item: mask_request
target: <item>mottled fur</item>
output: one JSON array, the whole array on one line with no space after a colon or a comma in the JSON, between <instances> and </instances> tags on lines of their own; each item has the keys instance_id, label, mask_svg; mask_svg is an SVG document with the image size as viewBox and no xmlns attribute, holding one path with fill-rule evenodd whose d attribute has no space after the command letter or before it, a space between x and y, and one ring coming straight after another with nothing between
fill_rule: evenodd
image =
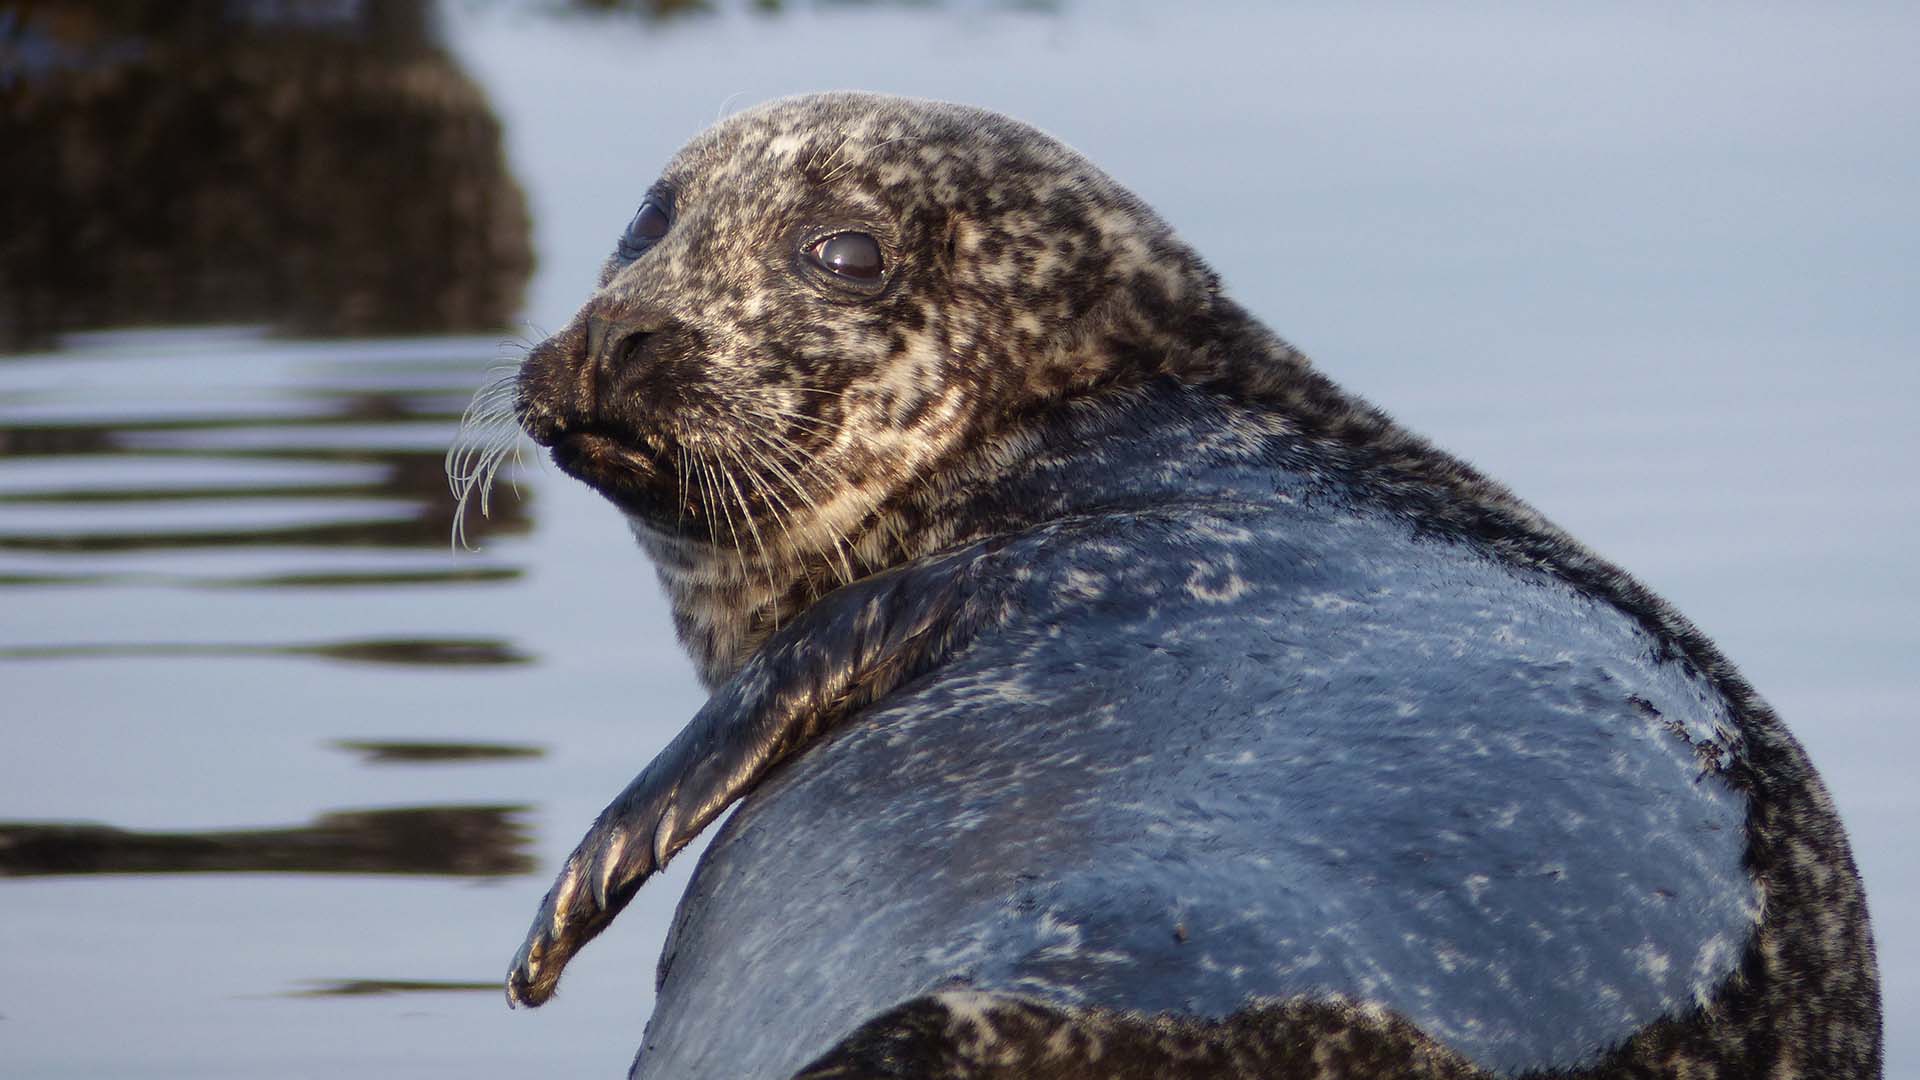
<instances>
[{"instance_id":1,"label":"mottled fur","mask_svg":"<svg viewBox=\"0 0 1920 1080\"><path fill-rule=\"evenodd\" d=\"M917 999L872 1020L823 1059L808 1066L794 1080L867 1080L941 1077L956 1080L1074 1080L1096 1076L1113 1080L1341 1080L1391 1076L1400 1080L1476 1080L1487 1075L1392 1014L1345 1000L1297 1000L1257 1006L1220 1022L1173 1016L1144 1018L1091 1009L1070 1015L1040 1002L971 992L950 992Z\"/></svg>"},{"instance_id":2,"label":"mottled fur","mask_svg":"<svg viewBox=\"0 0 1920 1080\"><path fill-rule=\"evenodd\" d=\"M893 630L878 613L865 667L793 642L749 665L769 637L841 586L1047 522L1047 509L1008 499L1001 479L1051 453L1073 416L1106 417L1179 387L1233 403L1237 437L1284 444L1356 495L1431 532L1556 576L1643 624L1662 655L1723 697L1734 722L1698 740L1703 762L1748 800L1747 863L1765 910L1736 974L1697 1012L1656 1022L1605 1057L1566 1075L1869 1076L1879 1074L1879 993L1863 893L1830 798L1792 737L1714 646L1666 603L1544 520L1505 489L1337 387L1223 294L1214 274L1152 211L1071 150L1027 126L977 109L851 93L783 100L733 117L697 138L668 165L651 196L672 209L672 229L637 260L612 259L579 317L532 351L516 382L518 419L572 471L626 509L672 600L677 627L717 702L702 714L799 717L766 722L695 808L623 798L575 853L515 967L514 996L543 1001L567 956L610 919L649 872L776 764L867 703L941 662L967 629L926 629L971 603L969 620L990 619L992 603L943 578L949 599L920 607L914 632ZM865 1026L805 1076L1480 1075L1399 1019L1344 1002L1263 1004L1221 1023L946 996L907 1004ZM820 238L850 228L880 239L889 268L878 290L849 289L806 263L803 251ZM685 792L712 743L670 751L632 790Z\"/></svg>"}]
</instances>

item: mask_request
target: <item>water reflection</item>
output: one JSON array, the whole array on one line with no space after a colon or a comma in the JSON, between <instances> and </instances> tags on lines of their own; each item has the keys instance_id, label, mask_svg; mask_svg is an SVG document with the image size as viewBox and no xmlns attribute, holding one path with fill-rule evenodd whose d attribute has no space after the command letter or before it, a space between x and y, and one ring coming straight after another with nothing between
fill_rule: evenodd
<instances>
[{"instance_id":1,"label":"water reflection","mask_svg":"<svg viewBox=\"0 0 1920 1080\"><path fill-rule=\"evenodd\" d=\"M420 585L456 586L466 584L494 584L515 579L522 573L518 567L478 567L470 569L432 569L323 573L296 573L199 577L143 571L78 573L0 574L0 588L24 586L87 586L255 589L394 587Z\"/></svg>"},{"instance_id":2,"label":"water reflection","mask_svg":"<svg viewBox=\"0 0 1920 1080\"><path fill-rule=\"evenodd\" d=\"M455 559L450 549L453 505L441 467L442 454L471 388L500 349L489 339L379 340L335 344L270 340L257 331L179 331L75 335L57 352L0 359L0 609L8 612L0 654L9 671L43 679L46 663L101 660L97 677L115 685L132 669L111 662L165 659L169 676L224 690L245 682L212 666L235 659L296 660L433 670L529 664L533 654L505 636L476 632L440 612L464 591L516 581L525 571L508 544L489 544L530 530L529 501L500 499L491 518L468 523L484 552ZM83 823L0 823L0 877L128 873L277 872L497 876L531 872L532 860L516 806L479 805L337 812L300 827L154 833ZM397 741L356 745L368 760L419 761L525 755L523 748L408 748ZM148 713L145 697L106 693L86 714ZM383 625L363 613L375 602L427 625ZM435 590L442 599L422 606L393 595L399 588ZM285 594L260 608L246 594L267 591ZM295 722L297 711L283 705L275 722Z\"/></svg>"},{"instance_id":3,"label":"water reflection","mask_svg":"<svg viewBox=\"0 0 1920 1080\"><path fill-rule=\"evenodd\" d=\"M498 995L501 986L497 980L467 982L463 981L355 979L351 980L315 980L310 989L289 992L283 996L300 998L355 997L400 994L427 994L457 992L482 992Z\"/></svg>"},{"instance_id":4,"label":"water reflection","mask_svg":"<svg viewBox=\"0 0 1920 1080\"><path fill-rule=\"evenodd\" d=\"M544 756L547 751L542 747L517 744L337 740L332 744L337 748L360 756L364 763L376 765L399 764L427 764L528 759Z\"/></svg>"},{"instance_id":5,"label":"water reflection","mask_svg":"<svg viewBox=\"0 0 1920 1080\"><path fill-rule=\"evenodd\" d=\"M430 6L418 0L280 0L274 3L125 4L68 0L27 4L0 17L0 86L11 98L4 113L9 161L35 164L0 171L0 348L47 342L61 329L154 323L268 321L285 331L313 335L476 330L504 326L515 315L533 263L525 198L507 169L497 123L484 96L439 44Z\"/></svg>"},{"instance_id":6,"label":"water reflection","mask_svg":"<svg viewBox=\"0 0 1920 1080\"><path fill-rule=\"evenodd\" d=\"M202 832L141 832L85 823L0 823L0 877L100 874L202 873L340 873L488 877L527 874L534 868L520 806L456 806L342 811L324 814L307 826Z\"/></svg>"},{"instance_id":7,"label":"water reflection","mask_svg":"<svg viewBox=\"0 0 1920 1080\"><path fill-rule=\"evenodd\" d=\"M517 792L445 776L428 794L403 770L329 785L261 749L331 744L370 765L530 760L540 748L462 740L457 675L533 662L473 594L521 579L530 503L505 497L465 527L480 553L455 558L443 454L473 388L513 350L488 337L365 337L491 331L511 324L533 265L526 200L509 172L489 103L440 45L431 4L420 0L191 0L170 4L32 0L0 7L0 143L12 168L0 170L0 354L0 411L0 683L25 716L57 699L60 723L9 732L0 855L13 924L67 884L37 880L107 875L310 874L490 879L534 871L530 832ZM288 995L311 998L494 990L493 983L333 978ZM225 884L116 877L72 890L81 895L220 894ZM32 934L59 968L110 984L83 956L88 934ZM312 807L389 800L413 806L329 811L302 825L233 825L300 818ZM219 827L184 831L163 826L183 796ZM313 965L291 965L253 986L287 986ZM140 932L140 945L114 957L139 965L156 934ZM261 783L298 808L260 809ZM74 762L107 778L93 785L70 780ZM326 955L352 955L338 921ZM396 886L363 881L344 895L377 895ZM242 888L267 893L287 885L263 878ZM378 738L332 741L344 729Z\"/></svg>"},{"instance_id":8,"label":"water reflection","mask_svg":"<svg viewBox=\"0 0 1920 1080\"><path fill-rule=\"evenodd\" d=\"M946 6L941 0L814 0L798 3L787 0L736 0L732 4L715 0L559 0L551 6L555 11L637 16L651 22L667 22L690 16L719 14L727 10L744 10L759 15L775 15L796 9L873 8L897 8L918 11L934 10ZM966 6L1055 13L1064 7L1062 0L973 0Z\"/></svg>"},{"instance_id":9,"label":"water reflection","mask_svg":"<svg viewBox=\"0 0 1920 1080\"><path fill-rule=\"evenodd\" d=\"M0 647L0 660L40 660L94 658L199 658L300 657L340 661L408 665L512 665L530 663L533 657L498 639L384 639L285 645L266 645L250 643L115 643L53 644Z\"/></svg>"},{"instance_id":10,"label":"water reflection","mask_svg":"<svg viewBox=\"0 0 1920 1080\"><path fill-rule=\"evenodd\" d=\"M130 333L76 338L64 351L0 362L0 589L30 585L144 585L271 589L471 585L511 581L522 571L492 557L445 559L455 518L442 467L443 450L479 371L498 346L480 339L297 346L240 335L188 338L166 334ZM467 522L476 544L530 529L528 500L500 499L490 517ZM232 559L206 563L190 571L160 564L163 558L216 548L288 553L267 568ZM368 651L350 644L299 648L329 656ZM447 657L472 655L467 643L448 643ZM419 649L381 646L387 655L426 655Z\"/></svg>"}]
</instances>

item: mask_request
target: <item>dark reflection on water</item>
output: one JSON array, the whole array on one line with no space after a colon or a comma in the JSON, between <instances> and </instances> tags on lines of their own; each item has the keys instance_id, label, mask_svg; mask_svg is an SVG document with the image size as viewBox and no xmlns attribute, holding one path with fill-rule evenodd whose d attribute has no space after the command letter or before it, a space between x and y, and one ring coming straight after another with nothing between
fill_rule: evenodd
<instances>
[{"instance_id":1,"label":"dark reflection on water","mask_svg":"<svg viewBox=\"0 0 1920 1080\"><path fill-rule=\"evenodd\" d=\"M0 566L0 587L34 584L165 584L225 588L309 588L404 585L466 585L513 580L521 570L479 558L429 565L296 566L269 572L188 574L155 569L137 556L222 548L446 551L456 514L443 469L443 452L489 348L481 343L443 345L436 362L367 359L388 347L368 342L351 351L319 349L304 357L249 354L249 341L207 343L187 365L167 353L165 340L110 336L57 353L0 364L0 512L0 553L128 556L131 561L79 569L52 561ZM490 516L466 518L474 543L527 532L531 525L527 499L495 499ZM88 360L101 385L80 396L65 390L62 357ZM161 407L147 400L157 382L174 397L212 402ZM237 397L244 408L218 408Z\"/></svg>"},{"instance_id":2,"label":"dark reflection on water","mask_svg":"<svg viewBox=\"0 0 1920 1080\"><path fill-rule=\"evenodd\" d=\"M141 832L85 823L0 823L0 877L103 874L199 873L292 873L389 874L484 877L526 874L533 870L527 831L520 818L527 808L516 806L452 806L329 812L303 827L191 832Z\"/></svg>"},{"instance_id":3,"label":"dark reflection on water","mask_svg":"<svg viewBox=\"0 0 1920 1080\"><path fill-rule=\"evenodd\" d=\"M535 657L506 636L475 629L458 614L465 591L515 582L525 572L504 540L531 532L529 502L505 497L465 527L482 555L451 559L454 518L442 458L462 409L501 349L491 338L280 341L249 329L67 333L109 326L253 323L280 337L492 331L512 323L533 265L526 199L506 166L498 124L484 96L441 46L431 4L417 0L194 0L158 5L61 0L0 8L0 345L0 369L0 676L43 686L49 664L89 660L65 707L110 748L139 742L146 725L172 725L193 746L204 694L242 692L263 680L221 666L234 659L311 659L353 665L316 676L265 675L284 694L261 718L326 739L334 700L402 700L421 672L529 664ZM328 812L301 826L173 831L69 821L0 821L0 878L137 874L271 873L496 877L533 871L524 807L479 791L436 805ZM527 759L539 748L449 740L338 742L370 764ZM300 996L468 990L480 983L331 979ZM205 752L195 768L257 770L265 764ZM372 712L352 722L411 730L410 717ZM257 820L241 800L211 804L228 821ZM396 601L398 588L436 591L433 603ZM395 774L395 801L426 802ZM270 608L247 594L277 593Z\"/></svg>"},{"instance_id":4,"label":"dark reflection on water","mask_svg":"<svg viewBox=\"0 0 1920 1080\"><path fill-rule=\"evenodd\" d=\"M388 587L426 585L492 584L515 579L523 572L518 567L481 567L472 569L322 573L296 573L224 577L195 577L136 571L80 574L49 573L33 575L0 573L0 588L31 586L96 586L255 589Z\"/></svg>"},{"instance_id":5,"label":"dark reflection on water","mask_svg":"<svg viewBox=\"0 0 1920 1080\"><path fill-rule=\"evenodd\" d=\"M246 484L213 477L213 482L33 489L0 492L0 505L73 506L184 502L221 503L289 497L370 507L385 501L377 515L286 524L168 529L164 532L40 529L25 533L0 526L0 550L51 552L109 552L237 546L442 547L451 533L456 506L448 494L440 445L382 447L382 426L431 425L449 433L466 401L465 387L428 392L409 386L382 388L376 385L288 395L293 411L204 417L119 417L109 420L80 417L55 423L9 423L0 401L0 459L131 457L152 459L259 460L379 466L379 477L352 483ZM475 537L524 532L528 527L526 505L518 499L495 500L490 517L468 520ZM254 583L304 586L370 582L361 575L348 575L348 581L321 574L259 580ZM475 574L502 576L498 568L460 567L414 577L416 581L472 580ZM379 378L379 371L356 370L356 376ZM315 434L334 441L311 442Z\"/></svg>"},{"instance_id":6,"label":"dark reflection on water","mask_svg":"<svg viewBox=\"0 0 1920 1080\"><path fill-rule=\"evenodd\" d=\"M261 319L299 334L465 331L503 326L515 315L533 263L525 198L506 167L498 124L483 94L439 45L429 5L401 0L290 0L249 4L203 0L142 4L68 0L25 4L0 15L0 142L13 166L0 171L0 347L42 343L64 328Z\"/></svg>"},{"instance_id":7,"label":"dark reflection on water","mask_svg":"<svg viewBox=\"0 0 1920 1080\"><path fill-rule=\"evenodd\" d=\"M47 660L54 659L192 657L200 658L301 657L339 661L409 665L509 665L529 663L533 658L502 641L490 639L441 639L437 640L366 640L296 645L267 645L247 643L132 643L54 644L0 647L0 660Z\"/></svg>"},{"instance_id":8,"label":"dark reflection on water","mask_svg":"<svg viewBox=\"0 0 1920 1080\"><path fill-rule=\"evenodd\" d=\"M341 521L291 527L201 530L147 535L100 533L58 533L30 536L11 536L0 533L0 549L40 551L115 552L158 548L171 549L266 545L352 547L385 547L431 545L446 535L452 520L451 513L435 513L429 518L444 519L447 527L439 528L439 520L420 522Z\"/></svg>"},{"instance_id":9,"label":"dark reflection on water","mask_svg":"<svg viewBox=\"0 0 1920 1080\"><path fill-rule=\"evenodd\" d=\"M332 981L316 980L310 989L289 992L282 996L300 998L355 997L379 995L484 992L491 994L500 994L500 984L496 981L474 982L418 980L354 979Z\"/></svg>"},{"instance_id":10,"label":"dark reflection on water","mask_svg":"<svg viewBox=\"0 0 1920 1080\"><path fill-rule=\"evenodd\" d=\"M690 16L711 15L736 9L769 16L797 9L825 10L840 9L879 9L892 8L919 11L937 10L946 6L941 0L804 0L798 4L790 0L739 0L729 3L718 0L556 0L549 9L559 13L581 13L636 16L649 22L664 23ZM1058 12L1065 6L1062 0L995 0L978 6L1032 12Z\"/></svg>"},{"instance_id":11,"label":"dark reflection on water","mask_svg":"<svg viewBox=\"0 0 1920 1080\"><path fill-rule=\"evenodd\" d=\"M511 760L534 758L545 756L546 748L529 745L486 743L414 742L354 740L337 740L332 744L337 748L360 756L364 763L376 765L395 764L424 764Z\"/></svg>"},{"instance_id":12,"label":"dark reflection on water","mask_svg":"<svg viewBox=\"0 0 1920 1080\"><path fill-rule=\"evenodd\" d=\"M455 557L451 550L453 509L441 460L469 391L498 354L497 343L482 338L321 343L263 339L256 331L142 331L73 337L57 352L0 359L0 615L0 680L43 674L50 663L86 664L85 680L125 688L136 680L120 662L165 659L164 677L188 686L221 687L246 681L221 665L245 660L313 660L348 666L323 676L267 675L307 704L267 714L268 722L340 725L327 711L337 687L365 687L381 667L426 672L528 665L536 656L495 627L475 628L458 613L465 593L518 580L525 571L511 543L531 530L530 499L497 499L492 516L466 523L483 552ZM487 877L531 873L533 863L517 807L478 805L328 813L307 826L180 833L68 824L0 824L0 877L126 873L279 872ZM195 739L190 696L145 703L138 688L88 697L81 714L178 723L185 739ZM354 748L368 760L416 762L530 755L518 746L456 749L457 737L411 750L398 738ZM409 718L376 712L352 718L356 734ZM419 800L404 780L392 787L397 800ZM221 806L229 820L247 821L245 805ZM247 594L278 593L270 606Z\"/></svg>"}]
</instances>

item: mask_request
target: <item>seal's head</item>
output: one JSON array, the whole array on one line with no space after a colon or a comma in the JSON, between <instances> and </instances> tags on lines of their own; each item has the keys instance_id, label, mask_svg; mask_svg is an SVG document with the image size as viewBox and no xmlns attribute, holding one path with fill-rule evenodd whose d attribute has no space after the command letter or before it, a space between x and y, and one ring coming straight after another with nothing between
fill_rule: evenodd
<instances>
[{"instance_id":1,"label":"seal's head","mask_svg":"<svg viewBox=\"0 0 1920 1080\"><path fill-rule=\"evenodd\" d=\"M779 100L733 116L691 141L646 193L586 304L562 330L529 351L510 392L517 421L567 473L595 487L628 514L674 595L682 633L696 653L741 649L695 639L727 619L714 606L749 610L748 621L776 621L826 584L885 567L902 556L888 539L888 507L964 472L957 459L1015 443L1021 418L1098 387L1206 364L1236 308L1219 298L1216 278L1145 204L1068 147L1027 125L975 108L866 94L834 93Z\"/></svg>"},{"instance_id":2,"label":"seal's head","mask_svg":"<svg viewBox=\"0 0 1920 1080\"><path fill-rule=\"evenodd\" d=\"M1142 365L1214 291L1213 277L1151 211L1077 154L1030 127L980 109L862 94L840 93L781 100L734 116L689 143L648 191L587 303L564 329L532 350L518 377L520 421L563 470L595 487L645 525L753 548L755 527L768 546L824 549L854 534L879 505L1005 418Z\"/></svg>"}]
</instances>

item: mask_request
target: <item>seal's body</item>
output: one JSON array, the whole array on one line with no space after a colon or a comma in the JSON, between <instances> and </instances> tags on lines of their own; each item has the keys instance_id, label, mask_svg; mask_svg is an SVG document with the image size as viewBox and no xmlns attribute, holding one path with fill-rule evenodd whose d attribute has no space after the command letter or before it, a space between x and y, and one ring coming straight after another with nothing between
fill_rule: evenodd
<instances>
[{"instance_id":1,"label":"seal's body","mask_svg":"<svg viewBox=\"0 0 1920 1080\"><path fill-rule=\"evenodd\" d=\"M684 151L646 202L582 316L532 353L513 386L511 416L635 519L714 698L602 816L561 873L508 980L512 1000L545 1001L567 957L611 919L644 879L735 799L746 798L695 874L670 938L637 1076L806 1076L1875 1075L1879 1068L1877 983L1860 885L1830 802L1793 739L1710 644L1659 600L1476 473L1337 389L1223 295L1206 267L1135 199L1043 134L979 111L856 94L783 101L729 120Z\"/></svg>"},{"instance_id":2,"label":"seal's body","mask_svg":"<svg viewBox=\"0 0 1920 1080\"><path fill-rule=\"evenodd\" d=\"M1761 903L1742 866L1743 800L1722 777L1731 717L1702 679L1660 662L1654 636L1549 574L1515 568L1474 543L1422 535L1417 521L1360 497L1281 436L1245 438L1253 421L1212 397L1169 388L1109 418L1068 456L1004 489L1044 508L1048 525L952 553L939 568L1012 608L934 672L894 691L755 789L704 862L668 954L640 1076L786 1076L888 1006L946 987L1013 994L1054 1005L1228 1018L1256 1000L1338 996L1387 1008L1477 1063L1510 1070L1581 1065L1644 1025L1708 999L1735 968ZM808 621L808 637L838 636L818 621L856 623L879 595L929 591L911 572L835 594Z\"/></svg>"}]
</instances>

